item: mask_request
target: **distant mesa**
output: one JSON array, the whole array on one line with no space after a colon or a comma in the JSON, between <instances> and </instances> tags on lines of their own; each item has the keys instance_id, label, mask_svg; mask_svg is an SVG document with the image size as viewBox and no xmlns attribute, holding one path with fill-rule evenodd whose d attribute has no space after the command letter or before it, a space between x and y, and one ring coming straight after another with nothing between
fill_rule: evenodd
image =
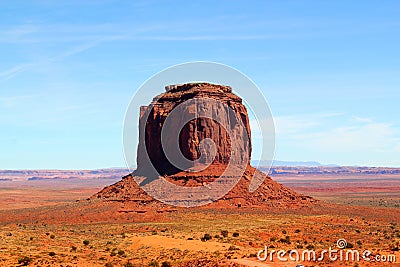
<instances>
[{"instance_id":1,"label":"distant mesa","mask_svg":"<svg viewBox=\"0 0 400 267\"><path fill-rule=\"evenodd\" d=\"M283 186L250 165L252 147L248 114L241 98L234 94L229 86L207 83L188 83L184 84L170 85L165 87L165 92L155 97L150 105L141 107L139 125L139 143L137 151L137 169L117 183L106 187L90 199L108 201L119 201L124 203L124 207L140 210L162 206L166 205L148 195L136 182L152 184L156 176L160 176L181 188L188 187L201 187L212 183L218 179L229 166L243 164L243 172L240 176L236 185L226 194L216 201L205 206L215 208L248 207L258 207L262 208L277 207L297 208L307 206L316 201L310 197L299 194ZM165 151L177 149L187 160L182 160L182 164L178 165L170 163L171 155L166 155ZM260 187L250 194L249 187L253 175L264 180ZM163 128L169 128L172 133L174 127L180 130L175 137L171 134L166 140L162 140ZM196 112L202 112L219 116L212 119L206 116L200 116L190 120L190 116ZM188 117L189 119L180 129L178 123ZM167 192L175 195L179 196L179 192ZM205 99L210 99L216 102L202 101ZM189 103L183 109L181 104ZM168 120L173 123L168 126Z\"/></svg>"}]
</instances>

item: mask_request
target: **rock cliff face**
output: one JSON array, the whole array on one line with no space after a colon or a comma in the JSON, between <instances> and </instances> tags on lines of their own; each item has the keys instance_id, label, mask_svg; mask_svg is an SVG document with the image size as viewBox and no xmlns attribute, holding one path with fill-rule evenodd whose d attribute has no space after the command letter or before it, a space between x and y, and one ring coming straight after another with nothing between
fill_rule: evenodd
<instances>
[{"instance_id":1,"label":"rock cliff face","mask_svg":"<svg viewBox=\"0 0 400 267\"><path fill-rule=\"evenodd\" d=\"M206 83L189 83L187 84L166 86L166 92L154 98L150 105L141 107L139 127L140 132L137 163L138 167L137 172L146 174L149 169L149 165L154 166L159 174L173 174L198 164L228 164L229 162L239 164L245 161L249 162L251 151L250 126L246 108L242 103L242 99L232 93L231 87ZM183 168L176 168L166 156L164 151L174 151L178 146L183 156L190 162L182 162ZM166 139L162 146L161 137L163 128L166 133ZM171 121L169 129L165 124L167 117ZM178 145L170 139L179 136ZM201 147L202 141L209 139L213 142L204 142ZM238 145L232 152L232 144ZM178 107L179 111L171 112ZM196 100L188 103L187 100ZM176 153L171 152L173 157Z\"/></svg>"},{"instance_id":2,"label":"rock cliff face","mask_svg":"<svg viewBox=\"0 0 400 267\"><path fill-rule=\"evenodd\" d=\"M184 200L185 188L207 187L215 181L220 181L221 187L215 186L216 190L223 192L213 203L207 201L207 191L203 191L198 195L199 203L204 200L210 208L251 207L268 208L272 207L291 208L296 208L310 205L315 200L297 193L277 183L263 173L250 166L251 145L249 120L247 111L240 98L232 93L232 87L207 83L190 83L186 84L165 86L166 92L155 97L149 106L141 107L139 125L139 140L137 161L138 169L115 184L107 187L91 198L123 202L125 207L134 210L167 206L147 195L143 188L143 183L165 194L176 195L177 202ZM233 173L239 173L237 182L230 187L228 193L224 192L225 182L232 178L232 171L227 176L225 171L232 163L235 167ZM180 186L168 191L162 184L152 184L154 177L161 177L172 184ZM255 192L249 192L249 186L254 176L265 180ZM180 153L182 157L177 159L173 157ZM241 167L242 172L236 172Z\"/></svg>"}]
</instances>

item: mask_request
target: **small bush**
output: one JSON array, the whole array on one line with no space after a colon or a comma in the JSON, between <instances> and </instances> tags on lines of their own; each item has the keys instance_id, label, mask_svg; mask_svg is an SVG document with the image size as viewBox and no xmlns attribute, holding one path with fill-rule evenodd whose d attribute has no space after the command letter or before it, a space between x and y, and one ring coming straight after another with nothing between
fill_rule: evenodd
<instances>
[{"instance_id":1,"label":"small bush","mask_svg":"<svg viewBox=\"0 0 400 267\"><path fill-rule=\"evenodd\" d=\"M26 266L30 264L32 261L33 260L29 257L25 256L23 257L18 260L18 264L23 265L21 266Z\"/></svg>"},{"instance_id":2,"label":"small bush","mask_svg":"<svg viewBox=\"0 0 400 267\"><path fill-rule=\"evenodd\" d=\"M212 236L209 234L208 233L204 234L205 235L201 238L201 242L202 240L204 242L212 239Z\"/></svg>"},{"instance_id":3,"label":"small bush","mask_svg":"<svg viewBox=\"0 0 400 267\"><path fill-rule=\"evenodd\" d=\"M295 232L296 233L300 233L302 231L300 229L296 229Z\"/></svg>"},{"instance_id":4,"label":"small bush","mask_svg":"<svg viewBox=\"0 0 400 267\"><path fill-rule=\"evenodd\" d=\"M118 253L118 255L122 256L123 255L126 253L122 250L119 250Z\"/></svg>"},{"instance_id":5,"label":"small bush","mask_svg":"<svg viewBox=\"0 0 400 267\"><path fill-rule=\"evenodd\" d=\"M77 247L75 246L71 246L71 251L76 251L77 249Z\"/></svg>"},{"instance_id":6,"label":"small bush","mask_svg":"<svg viewBox=\"0 0 400 267\"><path fill-rule=\"evenodd\" d=\"M307 250L314 250L315 248L316 247L312 244L308 244L306 247Z\"/></svg>"},{"instance_id":7,"label":"small bush","mask_svg":"<svg viewBox=\"0 0 400 267\"><path fill-rule=\"evenodd\" d=\"M234 232L233 235L233 237L238 237L239 235L239 233L238 232Z\"/></svg>"},{"instance_id":8,"label":"small bush","mask_svg":"<svg viewBox=\"0 0 400 267\"><path fill-rule=\"evenodd\" d=\"M51 237L49 238L54 239L55 237L55 235L53 234L49 236Z\"/></svg>"},{"instance_id":9,"label":"small bush","mask_svg":"<svg viewBox=\"0 0 400 267\"><path fill-rule=\"evenodd\" d=\"M276 240L276 238L275 237L271 237L270 240L271 242L275 242Z\"/></svg>"},{"instance_id":10,"label":"small bush","mask_svg":"<svg viewBox=\"0 0 400 267\"><path fill-rule=\"evenodd\" d=\"M282 230L282 233L286 235L287 233L287 231L286 230Z\"/></svg>"},{"instance_id":11,"label":"small bush","mask_svg":"<svg viewBox=\"0 0 400 267\"><path fill-rule=\"evenodd\" d=\"M83 244L87 246L88 245L90 244L90 241L86 240L85 241L84 239Z\"/></svg>"},{"instance_id":12,"label":"small bush","mask_svg":"<svg viewBox=\"0 0 400 267\"><path fill-rule=\"evenodd\" d=\"M290 237L288 236L284 237L286 238L281 238L279 241L279 242L284 243L291 244Z\"/></svg>"},{"instance_id":13,"label":"small bush","mask_svg":"<svg viewBox=\"0 0 400 267\"><path fill-rule=\"evenodd\" d=\"M111 257L116 256L118 254L114 251L113 250L110 254Z\"/></svg>"},{"instance_id":14,"label":"small bush","mask_svg":"<svg viewBox=\"0 0 400 267\"><path fill-rule=\"evenodd\" d=\"M226 238L227 236L228 238L228 231L226 230L222 230L221 233L222 236Z\"/></svg>"},{"instance_id":15,"label":"small bush","mask_svg":"<svg viewBox=\"0 0 400 267\"><path fill-rule=\"evenodd\" d=\"M162 261L161 267L172 267L172 264L170 262L166 261L164 261L163 263Z\"/></svg>"},{"instance_id":16,"label":"small bush","mask_svg":"<svg viewBox=\"0 0 400 267\"><path fill-rule=\"evenodd\" d=\"M125 263L124 267L135 267L132 263L128 261L129 262Z\"/></svg>"},{"instance_id":17,"label":"small bush","mask_svg":"<svg viewBox=\"0 0 400 267\"><path fill-rule=\"evenodd\" d=\"M151 267L159 267L159 263L156 261L152 261L148 263L148 266Z\"/></svg>"},{"instance_id":18,"label":"small bush","mask_svg":"<svg viewBox=\"0 0 400 267\"><path fill-rule=\"evenodd\" d=\"M49 256L55 256L57 254L54 252L49 252Z\"/></svg>"},{"instance_id":19,"label":"small bush","mask_svg":"<svg viewBox=\"0 0 400 267\"><path fill-rule=\"evenodd\" d=\"M105 267L113 267L113 264L111 262L107 262L105 265Z\"/></svg>"}]
</instances>

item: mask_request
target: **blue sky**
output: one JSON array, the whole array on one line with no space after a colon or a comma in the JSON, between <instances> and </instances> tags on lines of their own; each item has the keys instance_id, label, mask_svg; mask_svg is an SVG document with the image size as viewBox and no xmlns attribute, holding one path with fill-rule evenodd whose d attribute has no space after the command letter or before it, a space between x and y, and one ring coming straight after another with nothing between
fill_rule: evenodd
<instances>
[{"instance_id":1,"label":"blue sky","mask_svg":"<svg viewBox=\"0 0 400 267\"><path fill-rule=\"evenodd\" d=\"M211 61L223 63L239 69L253 80L265 94L274 115L277 130L276 159L292 161L315 161L345 165L400 166L400 123L399 119L400 75L400 1L147 1L20 1L0 1L0 169L86 169L125 166L122 148L122 125L127 105L137 88L152 75L172 65L190 61Z\"/></svg>"}]
</instances>

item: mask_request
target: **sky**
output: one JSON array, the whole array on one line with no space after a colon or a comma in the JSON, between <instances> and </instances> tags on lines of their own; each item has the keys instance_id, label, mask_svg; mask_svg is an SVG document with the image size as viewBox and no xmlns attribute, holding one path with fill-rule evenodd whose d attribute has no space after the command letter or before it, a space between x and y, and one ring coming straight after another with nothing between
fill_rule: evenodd
<instances>
[{"instance_id":1,"label":"sky","mask_svg":"<svg viewBox=\"0 0 400 267\"><path fill-rule=\"evenodd\" d=\"M234 67L252 79L264 93L274 117L276 129L276 159L288 161L316 161L327 164L400 167L400 48L400 1L303 1L115 1L111 0L85 1L16 0L0 1L0 169L89 169L125 166L122 142L123 121L127 107L136 90L151 76L170 66L191 61L209 61L222 63Z\"/></svg>"}]
</instances>

